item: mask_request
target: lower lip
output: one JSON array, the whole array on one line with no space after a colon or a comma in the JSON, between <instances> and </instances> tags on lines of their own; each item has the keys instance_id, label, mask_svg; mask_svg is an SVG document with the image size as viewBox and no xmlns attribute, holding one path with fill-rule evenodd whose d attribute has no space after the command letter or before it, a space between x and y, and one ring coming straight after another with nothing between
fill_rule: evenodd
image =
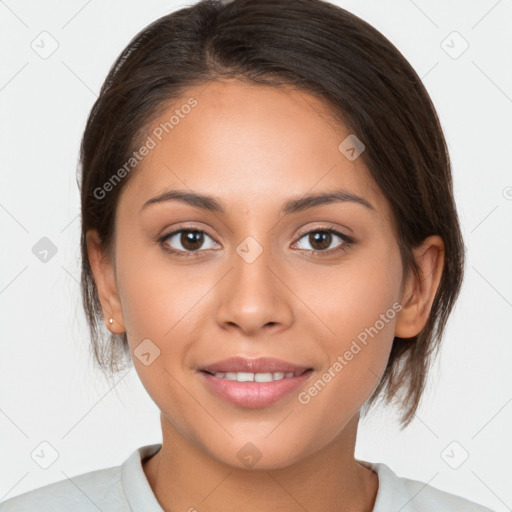
<instances>
[{"instance_id":1,"label":"lower lip","mask_svg":"<svg viewBox=\"0 0 512 512\"><path fill-rule=\"evenodd\" d=\"M202 371L199 372L207 384L210 390L230 403L247 408L261 408L272 404L278 401L295 390L300 386L310 377L313 372L311 369L299 376L261 383L255 382L240 382L217 377Z\"/></svg>"}]
</instances>

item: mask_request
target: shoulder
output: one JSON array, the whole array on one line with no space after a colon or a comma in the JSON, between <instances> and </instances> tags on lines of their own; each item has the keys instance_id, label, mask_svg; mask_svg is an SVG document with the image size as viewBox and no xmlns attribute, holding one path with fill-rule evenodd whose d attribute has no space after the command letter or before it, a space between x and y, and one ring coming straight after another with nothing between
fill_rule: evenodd
<instances>
[{"instance_id":1,"label":"shoulder","mask_svg":"<svg viewBox=\"0 0 512 512\"><path fill-rule=\"evenodd\" d=\"M102 510L115 512L129 510L122 488L121 477L121 466L93 471L53 483L41 487L12 498L0 503L0 512L58 512L62 511L87 512Z\"/></svg>"},{"instance_id":2,"label":"shoulder","mask_svg":"<svg viewBox=\"0 0 512 512\"><path fill-rule=\"evenodd\" d=\"M154 454L161 448L161 443L138 447L121 465L93 471L68 478L30 491L0 503L0 512L98 512L98 510L106 512L130 512L139 510L147 512L163 512L158 503L146 478L141 462Z\"/></svg>"},{"instance_id":3,"label":"shoulder","mask_svg":"<svg viewBox=\"0 0 512 512\"><path fill-rule=\"evenodd\" d=\"M396 475L392 469L383 463L372 463L364 461L358 461L377 472L379 479L379 486L373 512L388 512L392 510L399 510L403 512L457 512L461 511L468 512L493 512L491 509L462 497L436 488L424 482L403 477Z\"/></svg>"}]
</instances>

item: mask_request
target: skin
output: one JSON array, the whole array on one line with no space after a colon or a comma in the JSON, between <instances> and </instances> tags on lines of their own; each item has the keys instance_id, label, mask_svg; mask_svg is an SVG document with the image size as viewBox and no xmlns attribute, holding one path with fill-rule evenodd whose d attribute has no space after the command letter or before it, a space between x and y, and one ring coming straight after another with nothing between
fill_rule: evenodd
<instances>
[{"instance_id":1,"label":"skin","mask_svg":"<svg viewBox=\"0 0 512 512\"><path fill-rule=\"evenodd\" d=\"M422 271L422 280L405 279L388 203L359 157L350 162L337 148L350 132L332 119L326 106L319 99L290 89L251 85L233 79L191 88L151 126L166 119L192 95L199 104L175 126L139 165L121 193L116 216L115 255L105 255L94 230L87 234L89 256L108 328L115 333L127 332L133 363L144 387L161 411L162 449L142 465L152 490L164 510L237 511L372 511L378 488L378 475L354 460L359 410L375 388L386 366L394 336L407 338L418 334L426 323L443 268L443 241L438 235L427 238L413 253ZM251 410L230 404L207 389L198 375L196 367L236 355L274 357L315 369L305 385L271 406ZM300 404L296 396L318 379L349 347L358 334L374 324L397 301L403 308L308 404ZM374 211L354 202L337 202L282 216L280 209L285 200L342 188L373 204ZM217 196L226 213L211 213L178 201L155 204L141 211L144 202L170 188ZM179 235L159 245L158 237L184 227L207 232L190 259L168 254L163 245L185 252ZM353 238L355 243L338 252L311 254L326 249L303 233L322 231L326 224ZM254 238L264 251L254 262L248 264L235 250L248 235ZM147 367L132 353L146 337L160 349L160 355ZM236 454L249 441L262 453L257 463L249 468ZM324 247L338 248L345 242L334 234Z\"/></svg>"}]
</instances>

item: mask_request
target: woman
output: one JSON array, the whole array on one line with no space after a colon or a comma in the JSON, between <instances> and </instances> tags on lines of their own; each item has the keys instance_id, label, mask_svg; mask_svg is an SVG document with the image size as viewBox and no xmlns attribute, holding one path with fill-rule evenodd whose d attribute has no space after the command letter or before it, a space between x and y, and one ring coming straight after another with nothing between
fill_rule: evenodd
<instances>
[{"instance_id":1,"label":"woman","mask_svg":"<svg viewBox=\"0 0 512 512\"><path fill-rule=\"evenodd\" d=\"M138 448L122 466L99 470L40 488L2 503L0 510L207 511L327 510L372 512L445 510L486 511L490 509L420 482L397 476L387 465L353 458L359 419L374 404L400 398L403 428L410 423L419 405L431 362L463 281L464 249L453 196L449 156L436 112L418 76L397 49L380 32L347 11L320 0L235 0L231 2L203 1L156 20L132 40L113 66L91 111L81 147L82 241L82 292L97 364L112 374L132 361L145 388L160 409L163 443ZM111 333L107 341L102 340L103 322Z\"/></svg>"}]
</instances>

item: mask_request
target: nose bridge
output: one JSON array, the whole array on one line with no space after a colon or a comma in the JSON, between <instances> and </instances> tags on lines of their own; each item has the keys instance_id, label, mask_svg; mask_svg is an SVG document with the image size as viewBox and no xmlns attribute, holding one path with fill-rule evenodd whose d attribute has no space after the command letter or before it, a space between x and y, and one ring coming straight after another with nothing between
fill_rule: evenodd
<instances>
[{"instance_id":1,"label":"nose bridge","mask_svg":"<svg viewBox=\"0 0 512 512\"><path fill-rule=\"evenodd\" d=\"M293 316L286 296L287 289L276 276L279 272L277 260L271 246L269 234L258 236L259 240L250 235L245 237L234 249L232 256L232 269L228 274L226 282L219 289L216 312L218 324L231 325L236 324L241 329L248 332L256 330L268 324L288 324Z\"/></svg>"}]
</instances>

